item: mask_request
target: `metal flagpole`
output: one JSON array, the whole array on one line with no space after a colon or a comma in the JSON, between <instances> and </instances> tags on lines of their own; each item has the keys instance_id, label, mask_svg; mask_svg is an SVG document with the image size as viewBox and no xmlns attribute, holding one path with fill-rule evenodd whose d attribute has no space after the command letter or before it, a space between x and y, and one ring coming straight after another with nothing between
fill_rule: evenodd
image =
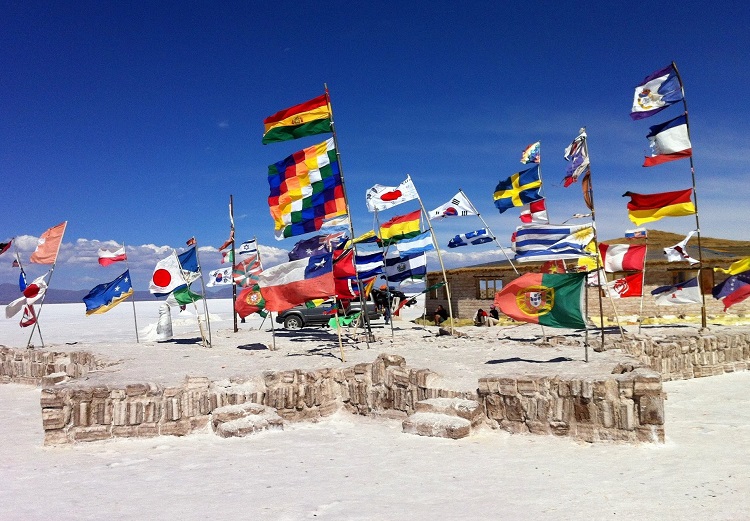
<instances>
[{"instance_id":1,"label":"metal flagpole","mask_svg":"<svg viewBox=\"0 0 750 521\"><path fill-rule=\"evenodd\" d=\"M273 350L276 350L275 337L275 328L273 316L272 312L268 311L266 316L269 316L272 330L272 342ZM263 269L262 260L259 245L257 241L257 237L254 235L253 240L255 243L256 252L258 260L258 263L262 272ZM262 326L265 320L264 316L263 321L259 327L259 331Z\"/></svg>"},{"instance_id":2,"label":"metal flagpole","mask_svg":"<svg viewBox=\"0 0 750 521\"><path fill-rule=\"evenodd\" d=\"M134 323L136 339L137 343L139 343L138 329L137 322L135 302L135 290L133 290L133 294L131 296L131 300L133 309ZM129 262L126 253L125 263L126 261L126 268L129 273ZM123 241L123 251L125 251L125 244ZM131 288L133 287L132 280L132 274L131 277Z\"/></svg>"},{"instance_id":3,"label":"metal flagpole","mask_svg":"<svg viewBox=\"0 0 750 521\"><path fill-rule=\"evenodd\" d=\"M20 288L20 277L23 276L24 282L24 288L27 282L21 261L16 242L14 237L12 242L13 242L15 256L21 273L19 275L19 290ZM41 342L44 347L44 343L40 327L38 327L39 334ZM24 305L24 312L28 306ZM36 317L34 322L36 325Z\"/></svg>"},{"instance_id":4,"label":"metal flagpole","mask_svg":"<svg viewBox=\"0 0 750 521\"><path fill-rule=\"evenodd\" d=\"M692 152L689 158L692 182L693 196L693 200L695 208L695 218L697 231L698 253L699 266L698 269L698 281L702 299L701 316L701 326L703 329L707 328L707 316L705 298L705 292L703 291L702 268L702 258L701 235L699 220L698 201L694 162ZM675 62L673 60L672 64L679 82L682 93L682 98L688 136L690 140L690 129L687 103L684 91L684 86L682 80Z\"/></svg>"},{"instance_id":5,"label":"metal flagpole","mask_svg":"<svg viewBox=\"0 0 750 521\"><path fill-rule=\"evenodd\" d=\"M418 200L432 236L434 246L437 253L438 260L440 264L441 270L445 284L445 288L448 306L450 322L450 332L452 336L454 333L454 317L452 307L450 289L448 282L440 249L435 233L430 221L429 216L419 195L417 196Z\"/></svg>"},{"instance_id":6,"label":"metal flagpole","mask_svg":"<svg viewBox=\"0 0 750 521\"><path fill-rule=\"evenodd\" d=\"M44 302L45 301L47 293L45 289L45 294L43 295L39 305L39 309L36 313L36 319L32 328L31 333L27 342L27 349L31 346L31 339L34 332L39 326L38 324ZM51 280L55 267L60 248L62 244L64 236L67 226L67 221L64 221L63 232L60 238L55 256L55 260L52 265L51 269L49 271L49 277L47 280L47 287L49 288ZM41 331L40 333L40 340L42 340L42 347L44 347L44 343L41 336Z\"/></svg>"},{"instance_id":7,"label":"metal flagpole","mask_svg":"<svg viewBox=\"0 0 750 521\"><path fill-rule=\"evenodd\" d=\"M493 239L496 244L501 250L505 257L508 261L516 274L517 276L519 273L512 261L507 254L505 250L498 240L496 236L490 229L488 225L478 210L468 198L464 192L460 188L459 191L464 196L471 206L477 217L479 217L485 227L493 238Z\"/></svg>"},{"instance_id":8,"label":"metal flagpole","mask_svg":"<svg viewBox=\"0 0 750 521\"><path fill-rule=\"evenodd\" d=\"M349 221L349 228L352 240L356 237L353 226L345 181L344 174L335 126L333 111L327 84L324 83L325 94L331 118L331 129L335 146L342 186L342 191L345 203L347 216ZM366 304L361 290L362 286L359 275L356 271L356 264L355 267L355 273L358 285L360 289L360 300L361 308L364 313L366 328L367 326L366 341L368 348L370 342L374 340ZM353 241L352 246L354 250L354 256L356 259L357 251L357 246Z\"/></svg>"},{"instance_id":9,"label":"metal flagpole","mask_svg":"<svg viewBox=\"0 0 750 521\"><path fill-rule=\"evenodd\" d=\"M595 209L593 191L593 184L591 178L591 167L588 149L587 135L584 136L583 145L586 156L589 160L589 164L587 170L583 176L582 183L584 202L591 211L592 222L594 235L594 241L598 288L598 295L600 315L600 324L602 348L604 347L605 339L602 293L601 261L599 249L598 235L596 225ZM586 129L584 127L579 130L579 134L585 133ZM586 351L586 362L588 362L588 345Z\"/></svg>"},{"instance_id":10,"label":"metal flagpole","mask_svg":"<svg viewBox=\"0 0 750 521\"><path fill-rule=\"evenodd\" d=\"M234 279L234 272L236 265L236 257L234 237L235 235L235 231L233 213L233 195L230 193L229 204L230 228L230 234L233 239L231 244L232 250L232 303L233 325L233 329L236 334L238 331L237 314L235 309L237 293L236 286Z\"/></svg>"}]
</instances>

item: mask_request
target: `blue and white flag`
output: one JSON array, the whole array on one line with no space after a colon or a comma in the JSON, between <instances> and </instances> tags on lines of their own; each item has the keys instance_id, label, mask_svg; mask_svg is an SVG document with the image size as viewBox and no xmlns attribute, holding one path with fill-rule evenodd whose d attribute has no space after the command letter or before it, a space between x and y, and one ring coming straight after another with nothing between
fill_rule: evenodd
<instances>
[{"instance_id":1,"label":"blue and white flag","mask_svg":"<svg viewBox=\"0 0 750 521\"><path fill-rule=\"evenodd\" d=\"M470 245L478 245L493 241L494 237L489 233L488 229L484 228L456 236L448 242L448 248L453 248Z\"/></svg>"},{"instance_id":2,"label":"blue and white flag","mask_svg":"<svg viewBox=\"0 0 750 521\"><path fill-rule=\"evenodd\" d=\"M369 278L384 273L384 254L380 251L369 254L364 254L358 253L355 257L355 264L356 270L360 277L360 280Z\"/></svg>"},{"instance_id":3,"label":"blue and white flag","mask_svg":"<svg viewBox=\"0 0 750 521\"><path fill-rule=\"evenodd\" d=\"M428 214L430 220L449 217L475 215L477 214L473 206L466 196L460 190L450 201L430 211Z\"/></svg>"},{"instance_id":4,"label":"blue and white flag","mask_svg":"<svg viewBox=\"0 0 750 521\"><path fill-rule=\"evenodd\" d=\"M533 224L518 227L512 237L512 247L519 262L527 262L568 259L593 256L584 249L594 239L594 228L593 223L579 225L555 225Z\"/></svg>"},{"instance_id":5,"label":"blue and white flag","mask_svg":"<svg viewBox=\"0 0 750 521\"><path fill-rule=\"evenodd\" d=\"M244 242L236 249L236 253L239 258L245 255L257 254L257 240L253 239Z\"/></svg>"},{"instance_id":6,"label":"blue and white flag","mask_svg":"<svg viewBox=\"0 0 750 521\"><path fill-rule=\"evenodd\" d=\"M671 286L662 286L650 291L654 297L656 305L702 304L702 297L697 277L684 282Z\"/></svg>"},{"instance_id":7,"label":"blue and white flag","mask_svg":"<svg viewBox=\"0 0 750 521\"><path fill-rule=\"evenodd\" d=\"M395 245L398 252L401 256L418 254L427 252L435 249L430 231L427 231L411 239L405 239L399 242Z\"/></svg>"},{"instance_id":8,"label":"blue and white flag","mask_svg":"<svg viewBox=\"0 0 750 521\"><path fill-rule=\"evenodd\" d=\"M208 272L208 280L206 284L207 287L213 287L219 285L230 285L234 283L233 276L233 269L230 265L230 267L216 269Z\"/></svg>"},{"instance_id":9,"label":"blue and white flag","mask_svg":"<svg viewBox=\"0 0 750 521\"><path fill-rule=\"evenodd\" d=\"M630 117L634 120L645 118L653 115L673 104L683 99L682 89L676 69L672 64L668 66L647 76L635 89L634 98Z\"/></svg>"},{"instance_id":10,"label":"blue and white flag","mask_svg":"<svg viewBox=\"0 0 750 521\"><path fill-rule=\"evenodd\" d=\"M385 261L385 273L389 283L407 283L422 281L426 275L426 254L422 253L417 255L407 256L399 256L396 254L389 254Z\"/></svg>"}]
</instances>

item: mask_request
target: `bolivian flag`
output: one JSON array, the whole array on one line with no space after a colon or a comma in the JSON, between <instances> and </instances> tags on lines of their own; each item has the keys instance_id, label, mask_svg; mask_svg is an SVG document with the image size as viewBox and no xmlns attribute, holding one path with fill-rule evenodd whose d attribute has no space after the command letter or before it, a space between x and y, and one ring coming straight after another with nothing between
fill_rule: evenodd
<instances>
[{"instance_id":1,"label":"bolivian flag","mask_svg":"<svg viewBox=\"0 0 750 521\"><path fill-rule=\"evenodd\" d=\"M627 205L629 219L638 226L648 222L656 221L664 217L675 217L692 215L696 213L696 210L692 200L692 189L652 194L641 194L630 192L626 192L623 197L629 196L631 200Z\"/></svg>"},{"instance_id":2,"label":"bolivian flag","mask_svg":"<svg viewBox=\"0 0 750 521\"><path fill-rule=\"evenodd\" d=\"M546 274L538 273L527 273L509 283L495 295L494 304L503 313L515 320L530 323L536 323L550 327L579 329L586 328L583 310L584 284L587 273Z\"/></svg>"},{"instance_id":3,"label":"bolivian flag","mask_svg":"<svg viewBox=\"0 0 750 521\"><path fill-rule=\"evenodd\" d=\"M264 120L264 132L262 140L263 144L285 141L332 131L331 126L331 108L325 94L311 100L280 111Z\"/></svg>"},{"instance_id":4,"label":"bolivian flag","mask_svg":"<svg viewBox=\"0 0 750 521\"><path fill-rule=\"evenodd\" d=\"M380 226L380 231L378 243L382 246L393 244L401 240L413 238L421 233L420 226L420 220L421 210L415 210L415 211L405 215L395 217Z\"/></svg>"}]
</instances>

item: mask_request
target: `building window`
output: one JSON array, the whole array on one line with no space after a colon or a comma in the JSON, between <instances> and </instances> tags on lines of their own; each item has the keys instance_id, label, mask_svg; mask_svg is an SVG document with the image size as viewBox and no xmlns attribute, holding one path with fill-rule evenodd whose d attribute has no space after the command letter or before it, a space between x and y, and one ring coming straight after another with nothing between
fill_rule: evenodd
<instances>
[{"instance_id":1,"label":"building window","mask_svg":"<svg viewBox=\"0 0 750 521\"><path fill-rule=\"evenodd\" d=\"M477 298L484 300L493 300L496 292L501 290L503 286L503 281L500 279L491 279L479 278L477 281Z\"/></svg>"},{"instance_id":2,"label":"building window","mask_svg":"<svg viewBox=\"0 0 750 521\"><path fill-rule=\"evenodd\" d=\"M429 294L429 298L433 300L443 300L447 299L447 294L445 288L445 284L435 289L430 290ZM431 286L443 281L439 280L434 281L428 281L428 284Z\"/></svg>"}]
</instances>

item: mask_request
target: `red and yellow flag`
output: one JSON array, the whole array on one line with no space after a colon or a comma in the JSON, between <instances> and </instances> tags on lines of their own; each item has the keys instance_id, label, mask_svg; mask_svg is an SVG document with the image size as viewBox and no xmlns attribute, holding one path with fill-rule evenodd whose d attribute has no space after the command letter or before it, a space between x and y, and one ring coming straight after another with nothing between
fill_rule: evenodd
<instances>
[{"instance_id":1,"label":"red and yellow flag","mask_svg":"<svg viewBox=\"0 0 750 521\"><path fill-rule=\"evenodd\" d=\"M692 198L692 189L652 194L640 194L631 192L627 192L622 196L628 196L632 199L627 205L629 219L638 226L648 222L656 221L664 217L673 217L694 215L696 211Z\"/></svg>"}]
</instances>

